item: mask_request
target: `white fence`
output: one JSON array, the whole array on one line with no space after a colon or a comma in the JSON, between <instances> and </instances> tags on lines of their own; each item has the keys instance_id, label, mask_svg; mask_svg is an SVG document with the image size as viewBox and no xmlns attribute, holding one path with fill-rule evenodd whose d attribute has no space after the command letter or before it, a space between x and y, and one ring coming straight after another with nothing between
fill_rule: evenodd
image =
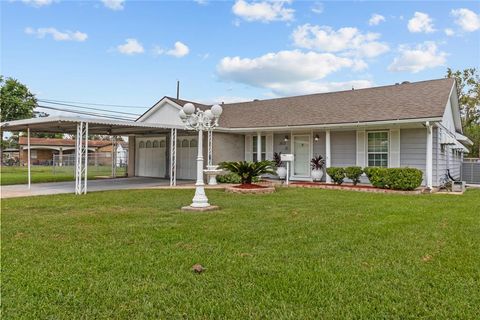
<instances>
[{"instance_id":1,"label":"white fence","mask_svg":"<svg viewBox=\"0 0 480 320\"><path fill-rule=\"evenodd\" d=\"M125 151L116 153L116 159L113 157L111 152L97 153L88 153L88 177L99 176L103 176L107 177L114 176L119 177L126 176L128 163L128 153ZM75 154L70 154L66 155L53 155L52 168L53 174L58 175L74 175L75 169Z\"/></svg>"}]
</instances>

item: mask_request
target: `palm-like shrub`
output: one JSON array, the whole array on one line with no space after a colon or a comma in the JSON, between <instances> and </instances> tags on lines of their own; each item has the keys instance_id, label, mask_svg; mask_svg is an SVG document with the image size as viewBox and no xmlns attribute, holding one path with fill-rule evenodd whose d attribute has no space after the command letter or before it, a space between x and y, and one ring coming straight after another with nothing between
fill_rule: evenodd
<instances>
[{"instance_id":1,"label":"palm-like shrub","mask_svg":"<svg viewBox=\"0 0 480 320\"><path fill-rule=\"evenodd\" d=\"M281 151L280 153L274 152L273 157L273 162L274 162L276 167L278 168L282 166L283 164L282 160L281 159Z\"/></svg>"},{"instance_id":2,"label":"palm-like shrub","mask_svg":"<svg viewBox=\"0 0 480 320\"><path fill-rule=\"evenodd\" d=\"M241 180L241 184L251 184L253 179L260 176L264 174L269 174L276 175L274 168L275 164L271 161L250 162L244 161L238 161L236 162L223 162L219 164L219 168L227 170L238 175Z\"/></svg>"}]
</instances>

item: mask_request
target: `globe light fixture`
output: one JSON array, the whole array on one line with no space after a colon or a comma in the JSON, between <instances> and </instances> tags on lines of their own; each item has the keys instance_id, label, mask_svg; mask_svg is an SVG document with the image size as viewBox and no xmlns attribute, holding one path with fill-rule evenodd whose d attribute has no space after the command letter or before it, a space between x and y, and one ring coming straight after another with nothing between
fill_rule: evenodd
<instances>
[{"instance_id":1,"label":"globe light fixture","mask_svg":"<svg viewBox=\"0 0 480 320\"><path fill-rule=\"evenodd\" d=\"M181 209L188 210L196 210L201 211L218 209L218 207L210 205L204 189L203 170L203 165L204 161L203 156L203 131L208 130L212 130L217 127L219 118L223 111L222 107L219 105L215 105L204 111L198 108L195 108L194 104L187 102L179 112L179 116L187 130L193 130L198 132L198 143L197 166L196 188L194 197L190 206L184 207Z\"/></svg>"}]
</instances>

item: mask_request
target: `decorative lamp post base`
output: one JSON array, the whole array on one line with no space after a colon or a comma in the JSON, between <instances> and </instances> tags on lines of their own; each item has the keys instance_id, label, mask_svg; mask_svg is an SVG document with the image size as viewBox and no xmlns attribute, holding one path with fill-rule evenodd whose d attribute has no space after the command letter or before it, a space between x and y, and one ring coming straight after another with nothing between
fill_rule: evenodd
<instances>
[{"instance_id":1,"label":"decorative lamp post base","mask_svg":"<svg viewBox=\"0 0 480 320\"><path fill-rule=\"evenodd\" d=\"M199 207L185 206L181 208L184 211L194 211L199 212L212 211L220 209L219 206L210 205L206 207Z\"/></svg>"}]
</instances>

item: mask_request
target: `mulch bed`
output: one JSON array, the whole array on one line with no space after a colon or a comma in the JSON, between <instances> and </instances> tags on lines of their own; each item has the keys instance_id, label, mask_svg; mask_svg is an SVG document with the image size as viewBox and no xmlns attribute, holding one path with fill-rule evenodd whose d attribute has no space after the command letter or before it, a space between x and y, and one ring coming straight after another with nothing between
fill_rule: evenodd
<instances>
[{"instance_id":1,"label":"mulch bed","mask_svg":"<svg viewBox=\"0 0 480 320\"><path fill-rule=\"evenodd\" d=\"M410 191L394 190L377 188L369 185L357 185L355 186L351 184L341 184L343 185L330 184L319 182L310 182L291 182L288 186L295 187L307 187L326 189L333 189L348 190L368 192L383 193L387 193L410 194L418 194L422 193L422 189L418 189Z\"/></svg>"},{"instance_id":2,"label":"mulch bed","mask_svg":"<svg viewBox=\"0 0 480 320\"><path fill-rule=\"evenodd\" d=\"M254 189L263 188L267 188L267 186L264 186L256 184L240 184L242 185L237 185L233 186L234 188L245 189Z\"/></svg>"}]
</instances>

